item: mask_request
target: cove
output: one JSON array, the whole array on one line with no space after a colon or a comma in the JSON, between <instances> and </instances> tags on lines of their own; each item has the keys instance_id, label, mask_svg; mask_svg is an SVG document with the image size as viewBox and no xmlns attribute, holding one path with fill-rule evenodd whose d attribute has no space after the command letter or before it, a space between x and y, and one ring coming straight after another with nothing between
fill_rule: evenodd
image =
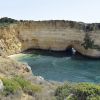
<instances>
[{"instance_id":1,"label":"cove","mask_svg":"<svg viewBox=\"0 0 100 100\"><path fill-rule=\"evenodd\" d=\"M93 59L86 58L79 55L71 55L67 52L56 52L41 50L34 50L30 53L27 53L27 52L22 55L14 57L13 58L21 62L25 62L29 64L29 66L31 66L32 71L34 75L41 76L43 77L47 80L59 81L61 82L65 81L78 82L87 82L100 83L100 59L97 60Z\"/></svg>"}]
</instances>

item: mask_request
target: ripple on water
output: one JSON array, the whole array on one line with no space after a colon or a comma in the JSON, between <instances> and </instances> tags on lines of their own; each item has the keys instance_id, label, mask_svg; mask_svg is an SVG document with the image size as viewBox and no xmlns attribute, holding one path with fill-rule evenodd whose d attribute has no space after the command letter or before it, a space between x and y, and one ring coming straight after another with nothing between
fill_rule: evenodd
<instances>
[{"instance_id":1,"label":"ripple on water","mask_svg":"<svg viewBox=\"0 0 100 100\"><path fill-rule=\"evenodd\" d=\"M43 76L45 79L59 81L66 81L66 80L74 82L92 82L99 83L100 81L100 61L98 60L91 60L89 59L87 60L83 58L81 59L76 59L72 57L62 56L60 57L56 56L52 56L49 54L46 55L42 54L34 55L36 54L27 54L25 55L21 57L21 56L16 58L17 60L22 62L26 62L30 65L34 75L36 75Z\"/></svg>"}]
</instances>

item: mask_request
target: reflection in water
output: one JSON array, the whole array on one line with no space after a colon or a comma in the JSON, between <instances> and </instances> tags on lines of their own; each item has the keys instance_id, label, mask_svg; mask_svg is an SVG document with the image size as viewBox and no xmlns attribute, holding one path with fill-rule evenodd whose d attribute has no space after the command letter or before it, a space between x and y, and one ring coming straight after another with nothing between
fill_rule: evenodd
<instances>
[{"instance_id":1,"label":"reflection in water","mask_svg":"<svg viewBox=\"0 0 100 100\"><path fill-rule=\"evenodd\" d=\"M48 51L34 50L31 54L27 54L23 56L16 58L18 61L25 62L27 62L31 67L34 75L36 75L43 76L45 79L59 81L64 81L81 82L92 82L99 83L100 81L100 60L95 60L87 58L81 57L83 56L75 55L69 55L69 53L67 52L56 52Z\"/></svg>"}]
</instances>

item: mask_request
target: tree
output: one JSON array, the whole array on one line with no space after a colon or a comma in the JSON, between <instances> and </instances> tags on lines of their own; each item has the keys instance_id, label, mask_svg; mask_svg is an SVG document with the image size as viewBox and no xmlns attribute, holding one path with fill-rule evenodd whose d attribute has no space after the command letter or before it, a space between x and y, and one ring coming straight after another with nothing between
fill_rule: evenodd
<instances>
[{"instance_id":1,"label":"tree","mask_svg":"<svg viewBox=\"0 0 100 100\"><path fill-rule=\"evenodd\" d=\"M93 48L94 44L94 40L92 40L89 33L87 33L85 34L84 43L81 45L83 45L85 49L92 48Z\"/></svg>"}]
</instances>

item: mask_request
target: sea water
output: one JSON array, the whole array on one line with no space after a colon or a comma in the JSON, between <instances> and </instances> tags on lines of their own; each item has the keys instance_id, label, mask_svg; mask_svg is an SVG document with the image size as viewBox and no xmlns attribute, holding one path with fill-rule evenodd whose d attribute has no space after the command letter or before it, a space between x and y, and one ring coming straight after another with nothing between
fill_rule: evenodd
<instances>
[{"instance_id":1,"label":"sea water","mask_svg":"<svg viewBox=\"0 0 100 100\"><path fill-rule=\"evenodd\" d=\"M93 59L89 59L85 57L73 55L70 55L66 52L59 52L43 51L39 50L37 51L35 50L31 53L26 53L22 56L16 58L17 60L21 62L25 62L29 64L31 67L33 74L35 75L44 77L46 80L50 80L63 82L63 81L80 82L89 82L100 83L100 62L99 58L98 60Z\"/></svg>"}]
</instances>

